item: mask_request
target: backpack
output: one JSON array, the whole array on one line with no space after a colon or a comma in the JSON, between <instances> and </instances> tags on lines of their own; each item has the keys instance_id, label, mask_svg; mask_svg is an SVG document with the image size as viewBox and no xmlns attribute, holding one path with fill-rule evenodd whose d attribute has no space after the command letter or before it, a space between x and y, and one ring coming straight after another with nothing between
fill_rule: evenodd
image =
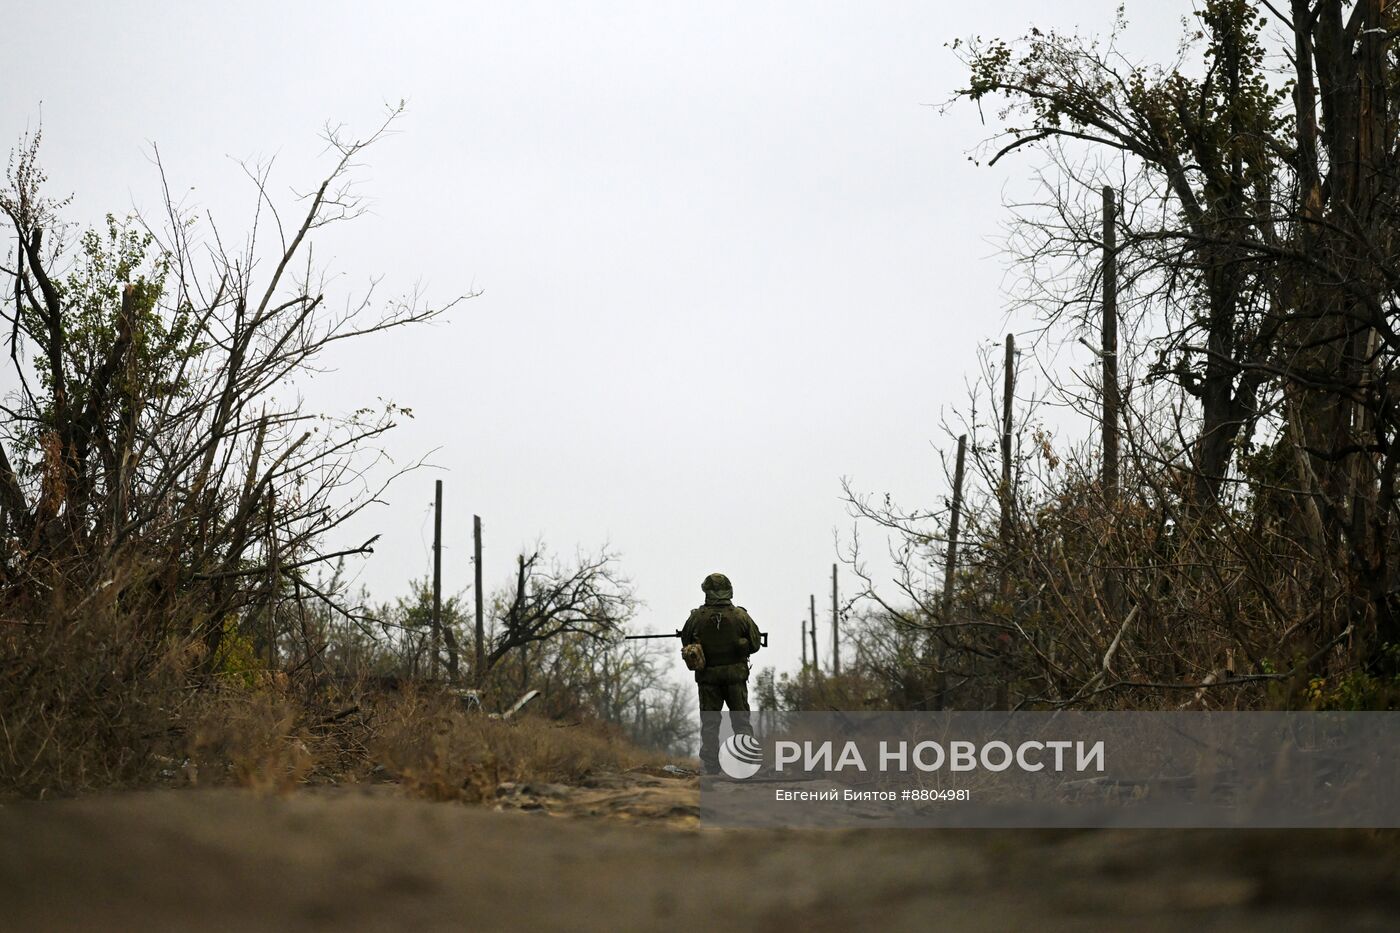
<instances>
[{"instance_id":1,"label":"backpack","mask_svg":"<svg viewBox=\"0 0 1400 933\"><path fill-rule=\"evenodd\" d=\"M700 608L701 616L694 628L695 641L702 649L701 666L692 670L743 663L751 652L747 643L748 628L741 610L728 606L717 606Z\"/></svg>"}]
</instances>

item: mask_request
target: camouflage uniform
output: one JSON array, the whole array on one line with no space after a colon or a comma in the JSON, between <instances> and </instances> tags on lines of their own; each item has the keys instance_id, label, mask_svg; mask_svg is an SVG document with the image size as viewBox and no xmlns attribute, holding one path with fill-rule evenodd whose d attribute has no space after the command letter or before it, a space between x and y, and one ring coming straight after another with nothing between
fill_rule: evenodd
<instances>
[{"instance_id":1,"label":"camouflage uniform","mask_svg":"<svg viewBox=\"0 0 1400 933\"><path fill-rule=\"evenodd\" d=\"M744 608L733 605L731 582L722 574L715 573L708 576L702 584L706 604L692 611L681 632L682 646L699 642L705 652L704 669L695 672L701 715L701 759L707 772L718 771L718 736L720 716L706 713L718 713L727 706L731 712L731 721L735 733L751 733L747 687L749 671L748 657L760 648L761 637L757 626Z\"/></svg>"}]
</instances>

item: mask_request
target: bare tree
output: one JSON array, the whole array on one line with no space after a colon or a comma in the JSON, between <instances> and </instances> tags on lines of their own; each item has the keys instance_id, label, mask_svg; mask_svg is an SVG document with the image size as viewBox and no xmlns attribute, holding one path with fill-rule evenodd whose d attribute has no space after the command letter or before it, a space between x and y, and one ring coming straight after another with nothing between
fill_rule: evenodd
<instances>
[{"instance_id":1,"label":"bare tree","mask_svg":"<svg viewBox=\"0 0 1400 933\"><path fill-rule=\"evenodd\" d=\"M1287 7L1244 0L1213 0L1202 5L1182 47L1201 51L1200 69L1131 64L1114 44L1036 30L1019 42L975 41L965 46L971 81L961 96L976 102L1004 100L1004 131L992 144L992 160L1031 146L1049 147L1052 160L1047 211L1026 213L1019 240L1040 309L1050 320L1070 309L1089 310L1096 296L1092 193L1104 182L1121 188L1125 202L1119 257L1137 293L1141 385L1170 382L1182 395L1139 404L1138 456L1186 468L1193 479L1185 506L1246 509L1263 494L1285 506L1285 572L1301 603L1324 607L1301 627L1325 645L1344 633L1366 666L1393 666L1385 646L1400 643L1394 596L1397 589L1394 456L1399 425L1390 386L1400 345L1390 322L1396 306L1397 117L1397 10L1381 1L1296 0ZM1181 512L1174 517L1229 548L1231 516L1224 512L1203 524ZM1284 472L1261 476L1258 443L1283 451Z\"/></svg>"},{"instance_id":2,"label":"bare tree","mask_svg":"<svg viewBox=\"0 0 1400 933\"><path fill-rule=\"evenodd\" d=\"M580 553L573 563L564 563L552 558L542 547L518 558L516 579L512 589L495 600L495 617L486 660L488 671L513 651L524 653L534 644L569 635L601 641L617 634L634 612L637 604L630 582L619 572L616 556L605 550L595 555Z\"/></svg>"},{"instance_id":3,"label":"bare tree","mask_svg":"<svg viewBox=\"0 0 1400 933\"><path fill-rule=\"evenodd\" d=\"M274 621L283 605L308 600L329 604L347 619L363 622L362 613L317 586L315 569L372 549L373 539L355 547L328 551L329 536L370 504L403 468L392 463L378 443L409 410L388 401L333 416L309 412L292 387L296 376L317 370L339 344L434 319L463 299L430 305L418 292L381 300L374 281L358 298L337 299L311 253L321 229L362 215L365 206L354 185L359 158L390 131L401 107L365 138L332 126L323 134L333 165L288 216L271 190L269 165L246 168L258 206L251 232L239 243L185 210L166 191L164 216L114 221L73 241L61 215L67 202L48 197L39 158L40 134L24 140L11 159L0 207L13 235L0 312L6 326L15 391L3 400L0 455L0 647L10 659L27 659L22 677L2 679L23 699L47 674L72 687L82 666L71 652L98 648L89 640L100 618L124 660L103 668L126 687L169 660L171 651L212 673L229 634L257 640L260 656L276 662ZM58 709L68 700L51 697L14 705L8 690L0 702L11 734L34 726L14 710ZM119 695L98 684L88 698L119 705Z\"/></svg>"}]
</instances>

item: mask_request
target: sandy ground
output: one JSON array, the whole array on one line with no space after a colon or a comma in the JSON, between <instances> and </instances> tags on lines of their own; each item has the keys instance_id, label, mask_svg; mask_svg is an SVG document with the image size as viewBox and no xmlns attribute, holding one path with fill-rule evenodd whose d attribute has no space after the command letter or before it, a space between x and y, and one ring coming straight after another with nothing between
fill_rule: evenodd
<instances>
[{"instance_id":1,"label":"sandy ground","mask_svg":"<svg viewBox=\"0 0 1400 933\"><path fill-rule=\"evenodd\" d=\"M321 789L270 799L235 790L164 790L0 807L0 930L782 930L909 929L965 931L1038 930L1204 930L1341 931L1400 928L1400 843L1393 835L1353 832L1107 832L954 831L746 832L697 829L695 781L633 775L605 777L586 789L540 785L507 789L495 807L407 800L395 785Z\"/></svg>"}]
</instances>

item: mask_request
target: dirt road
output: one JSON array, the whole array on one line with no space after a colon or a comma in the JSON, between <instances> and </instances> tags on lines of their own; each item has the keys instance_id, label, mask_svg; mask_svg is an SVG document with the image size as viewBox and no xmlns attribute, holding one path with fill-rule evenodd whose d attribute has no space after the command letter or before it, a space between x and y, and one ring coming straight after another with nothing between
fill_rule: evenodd
<instances>
[{"instance_id":1,"label":"dirt road","mask_svg":"<svg viewBox=\"0 0 1400 933\"><path fill-rule=\"evenodd\" d=\"M1352 832L990 832L986 831L726 832L695 828L695 782L644 778L586 789L541 787L507 790L498 809L404 799L394 786L321 790L268 799L233 790L169 790L0 807L0 930L653 930L728 929L781 930L909 929L966 931L1035 930L1394 930L1400 922L1400 845L1392 836Z\"/></svg>"}]
</instances>

